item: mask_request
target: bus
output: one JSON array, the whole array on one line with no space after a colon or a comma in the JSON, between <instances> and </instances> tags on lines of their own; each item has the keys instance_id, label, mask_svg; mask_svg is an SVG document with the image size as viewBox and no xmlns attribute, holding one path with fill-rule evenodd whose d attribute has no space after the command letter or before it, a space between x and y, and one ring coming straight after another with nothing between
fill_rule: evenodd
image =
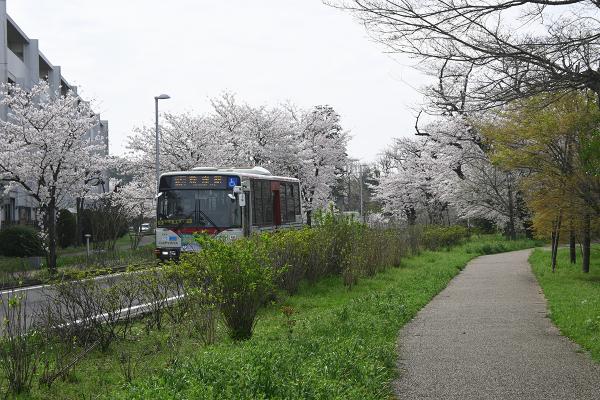
<instances>
[{"instance_id":1,"label":"bus","mask_svg":"<svg viewBox=\"0 0 600 400\"><path fill-rule=\"evenodd\" d=\"M302 227L303 223L299 180L291 177L274 176L267 170L260 167L223 169L208 167L198 167L188 171L167 172L161 175L159 181L159 191L157 195L156 256L163 261L178 259L181 252L191 252L200 250L194 239L195 233L205 233L231 240L258 232L285 229L294 229Z\"/></svg>"}]
</instances>

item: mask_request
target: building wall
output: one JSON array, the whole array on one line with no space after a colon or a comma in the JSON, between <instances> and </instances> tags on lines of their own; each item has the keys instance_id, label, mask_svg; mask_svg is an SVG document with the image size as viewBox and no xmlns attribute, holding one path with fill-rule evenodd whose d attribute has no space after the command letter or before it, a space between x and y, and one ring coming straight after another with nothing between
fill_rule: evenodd
<instances>
[{"instance_id":1,"label":"building wall","mask_svg":"<svg viewBox=\"0 0 600 400\"><path fill-rule=\"evenodd\" d=\"M47 80L53 93L66 93L69 89L77 94L77 88L69 84L67 80L62 76L60 66L55 66L40 52L38 40L29 38L12 19L6 12L6 0L0 0L0 84L9 82L18 84L25 88L31 88L42 79ZM30 223L34 221L36 216L36 203L21 189L16 189L3 196L0 193L0 229L2 225L18 223ZM94 138L101 139L105 146L103 153L108 156L108 121L102 120L98 117L98 125L88 133L88 138ZM6 107L0 107L0 119L6 120L7 112ZM102 188L97 188L100 193Z\"/></svg>"}]
</instances>

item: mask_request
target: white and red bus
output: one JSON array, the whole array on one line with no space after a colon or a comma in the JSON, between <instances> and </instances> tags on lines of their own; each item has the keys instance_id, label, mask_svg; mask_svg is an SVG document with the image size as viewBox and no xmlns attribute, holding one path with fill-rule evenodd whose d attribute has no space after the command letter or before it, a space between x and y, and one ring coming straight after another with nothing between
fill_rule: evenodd
<instances>
[{"instance_id":1,"label":"white and red bus","mask_svg":"<svg viewBox=\"0 0 600 400\"><path fill-rule=\"evenodd\" d=\"M178 258L181 252L199 250L198 244L194 240L194 233L206 233L229 239L247 236L255 232L283 229L292 229L302 227L302 215L299 180L288 177L274 176L264 168L256 167L249 169L240 168L224 169L205 167L200 167L187 171L169 172L161 175L157 203L156 256L163 260Z\"/></svg>"}]
</instances>

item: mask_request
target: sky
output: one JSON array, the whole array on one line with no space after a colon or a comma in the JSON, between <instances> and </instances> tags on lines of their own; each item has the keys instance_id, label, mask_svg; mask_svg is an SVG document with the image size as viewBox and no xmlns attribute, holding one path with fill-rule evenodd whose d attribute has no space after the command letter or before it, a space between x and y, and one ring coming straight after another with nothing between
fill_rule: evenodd
<instances>
[{"instance_id":1,"label":"sky","mask_svg":"<svg viewBox=\"0 0 600 400\"><path fill-rule=\"evenodd\" d=\"M350 131L349 156L371 162L396 137L413 135L416 110L423 99L417 90L427 82L426 78L412 67L416 62L403 56L386 54L384 47L370 39L363 26L348 13L326 6L319 0L169 0L7 0L7 11L29 38L39 39L39 48L53 65L60 65L62 74L71 85L78 85L80 96L93 102L95 111L109 121L109 140L111 154L124 154L128 137L134 127L154 124L154 96L165 92L172 99L160 101L160 112L194 112L200 114L210 111L210 99L226 91L235 93L239 101L255 105L274 106L287 101L306 108L321 104L331 105L340 115L343 128Z\"/></svg>"}]
</instances>

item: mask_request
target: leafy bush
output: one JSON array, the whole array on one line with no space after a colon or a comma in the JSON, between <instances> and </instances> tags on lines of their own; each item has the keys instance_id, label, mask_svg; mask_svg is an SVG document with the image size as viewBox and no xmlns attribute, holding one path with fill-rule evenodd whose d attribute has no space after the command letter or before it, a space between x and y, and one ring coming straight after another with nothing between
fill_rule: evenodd
<instances>
[{"instance_id":1,"label":"leafy bush","mask_svg":"<svg viewBox=\"0 0 600 400\"><path fill-rule=\"evenodd\" d=\"M286 291L291 295L297 292L301 280L305 278L312 266L311 262L319 258L314 253L315 236L316 231L306 228L305 229L294 231L283 231L273 235L263 236L263 240L267 242L268 255L275 270L280 272L279 277L278 286Z\"/></svg>"},{"instance_id":2,"label":"leafy bush","mask_svg":"<svg viewBox=\"0 0 600 400\"><path fill-rule=\"evenodd\" d=\"M428 226L423 229L422 238L423 245L428 249L434 250L445 247L448 247L459 244L463 239L469 236L467 228L459 225L447 226L437 226Z\"/></svg>"},{"instance_id":3,"label":"leafy bush","mask_svg":"<svg viewBox=\"0 0 600 400\"><path fill-rule=\"evenodd\" d=\"M75 243L76 235L76 218L69 210L63 209L59 211L57 222L57 235L58 243L60 247L65 248L71 246Z\"/></svg>"},{"instance_id":4,"label":"leafy bush","mask_svg":"<svg viewBox=\"0 0 600 400\"><path fill-rule=\"evenodd\" d=\"M272 267L267 257L264 241L260 238L242 239L229 243L213 238L203 236L197 238L201 246L201 251L195 254L184 256L182 262L195 282L206 285L217 301L230 336L233 340L245 340L251 337L257 312L266 299L272 294L277 273Z\"/></svg>"},{"instance_id":5,"label":"leafy bush","mask_svg":"<svg viewBox=\"0 0 600 400\"><path fill-rule=\"evenodd\" d=\"M131 327L133 315L130 308L139 300L142 289L140 278L132 274L124 274L115 279L84 279L62 282L54 285L52 290L45 293L45 301L46 305L38 317L39 324L50 334L65 343L70 343L74 337L82 345L99 345L102 351L107 351L112 342L120 337L124 337Z\"/></svg>"},{"instance_id":6,"label":"leafy bush","mask_svg":"<svg viewBox=\"0 0 600 400\"><path fill-rule=\"evenodd\" d=\"M35 330L29 329L30 319L26 296L9 292L0 295L0 309L3 314L3 319L0 325L0 369L3 373L5 379L8 383L9 390L13 395L29 390L40 359L39 338Z\"/></svg>"},{"instance_id":7,"label":"leafy bush","mask_svg":"<svg viewBox=\"0 0 600 400\"><path fill-rule=\"evenodd\" d=\"M0 255L11 257L22 257L43 256L45 252L42 241L38 233L35 229L25 226L15 225L6 228L0 231Z\"/></svg>"},{"instance_id":8,"label":"leafy bush","mask_svg":"<svg viewBox=\"0 0 600 400\"><path fill-rule=\"evenodd\" d=\"M399 230L387 229L373 229L349 218L331 213L316 214L316 227L292 231L286 231L262 236L269 257L275 270L280 272L279 287L291 294L296 292L300 283L304 279L314 282L328 276L336 275L341 276L346 286L352 287L361 276L372 276L378 271L392 266L396 267L400 265L400 257L404 250L403 237Z\"/></svg>"}]
</instances>

